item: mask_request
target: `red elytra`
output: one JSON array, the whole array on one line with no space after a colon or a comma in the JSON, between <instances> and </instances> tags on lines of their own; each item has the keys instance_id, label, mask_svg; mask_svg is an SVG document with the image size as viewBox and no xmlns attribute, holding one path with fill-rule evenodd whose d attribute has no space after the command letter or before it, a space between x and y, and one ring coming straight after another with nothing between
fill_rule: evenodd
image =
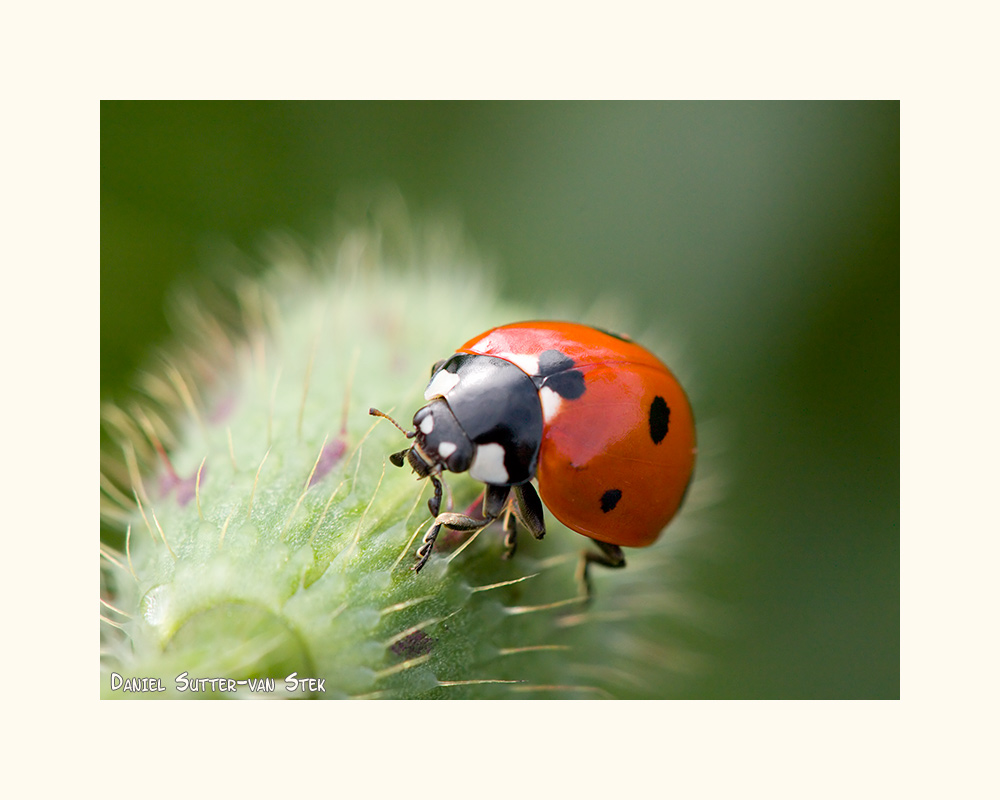
<instances>
[{"instance_id":1,"label":"red elytra","mask_svg":"<svg viewBox=\"0 0 1000 800\"><path fill-rule=\"evenodd\" d=\"M528 369L546 351L556 351L573 361L571 369L583 375L583 391L576 398L552 397L547 404L544 385L541 389L544 422L536 472L539 493L547 509L567 527L593 539L620 546L643 547L652 544L679 509L693 473L696 450L695 428L692 410L682 387L667 367L648 350L628 339L577 323L540 321L511 324L491 329L463 344L456 352L494 356Z\"/></svg>"}]
</instances>

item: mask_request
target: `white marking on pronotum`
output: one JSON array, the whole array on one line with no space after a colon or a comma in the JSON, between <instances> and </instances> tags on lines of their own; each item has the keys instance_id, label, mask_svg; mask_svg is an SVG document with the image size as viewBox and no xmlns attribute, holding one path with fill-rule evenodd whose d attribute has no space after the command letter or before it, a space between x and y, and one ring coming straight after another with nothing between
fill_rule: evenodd
<instances>
[{"instance_id":1,"label":"white marking on pronotum","mask_svg":"<svg viewBox=\"0 0 1000 800\"><path fill-rule=\"evenodd\" d=\"M436 373L425 390L424 396L427 401L437 396L444 396L459 383L459 376L455 373L450 372L442 369Z\"/></svg>"},{"instance_id":2,"label":"white marking on pronotum","mask_svg":"<svg viewBox=\"0 0 1000 800\"><path fill-rule=\"evenodd\" d=\"M438 454L443 458L448 458L457 448L455 443L444 441L439 444L438 449Z\"/></svg>"},{"instance_id":3,"label":"white marking on pronotum","mask_svg":"<svg viewBox=\"0 0 1000 800\"><path fill-rule=\"evenodd\" d=\"M534 376L539 374L539 359L537 355L529 354L504 352L497 355L499 357L515 364L529 375Z\"/></svg>"},{"instance_id":4,"label":"white marking on pronotum","mask_svg":"<svg viewBox=\"0 0 1000 800\"><path fill-rule=\"evenodd\" d=\"M508 483L509 475L504 465L505 453L503 446L497 443L481 444L477 447L475 456L469 469L470 476L482 482L497 485L502 485Z\"/></svg>"},{"instance_id":5,"label":"white marking on pronotum","mask_svg":"<svg viewBox=\"0 0 1000 800\"><path fill-rule=\"evenodd\" d=\"M539 392L544 421L549 424L558 414L561 408L562 402L562 397L555 391L543 385Z\"/></svg>"},{"instance_id":6,"label":"white marking on pronotum","mask_svg":"<svg viewBox=\"0 0 1000 800\"><path fill-rule=\"evenodd\" d=\"M434 426L434 419L433 414L429 414L422 419L419 426L422 433L426 435L430 434L433 430Z\"/></svg>"}]
</instances>

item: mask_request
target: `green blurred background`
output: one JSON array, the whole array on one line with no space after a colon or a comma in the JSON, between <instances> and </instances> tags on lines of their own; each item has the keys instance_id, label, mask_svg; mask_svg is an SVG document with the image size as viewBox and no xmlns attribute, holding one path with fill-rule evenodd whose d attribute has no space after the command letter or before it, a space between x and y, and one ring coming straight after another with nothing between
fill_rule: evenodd
<instances>
[{"instance_id":1,"label":"green blurred background","mask_svg":"<svg viewBox=\"0 0 1000 800\"><path fill-rule=\"evenodd\" d=\"M716 621L693 634L707 659L683 695L728 698L894 698L899 696L899 112L897 102L665 103L104 103L101 110L101 398L122 398L150 345L168 336L163 304L170 289L211 268L220 240L252 253L268 230L293 230L308 239L323 238L340 195L387 182L399 188L415 214L442 209L457 212L474 241L498 268L500 290L512 299L564 310L612 297L636 313L632 331L655 330L678 344L698 416L724 451L713 459L726 490L706 516L706 534L720 545L691 565L692 591Z\"/></svg>"}]
</instances>

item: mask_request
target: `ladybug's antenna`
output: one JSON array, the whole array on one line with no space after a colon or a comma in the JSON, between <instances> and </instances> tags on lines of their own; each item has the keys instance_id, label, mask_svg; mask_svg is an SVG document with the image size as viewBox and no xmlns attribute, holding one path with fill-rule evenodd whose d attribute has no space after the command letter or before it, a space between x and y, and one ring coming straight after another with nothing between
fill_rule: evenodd
<instances>
[{"instance_id":1,"label":"ladybug's antenna","mask_svg":"<svg viewBox=\"0 0 1000 800\"><path fill-rule=\"evenodd\" d=\"M401 426L390 416L374 408L370 408L369 413L370 415L384 418L388 420L408 438L412 438L416 435L416 431L407 431Z\"/></svg>"}]
</instances>

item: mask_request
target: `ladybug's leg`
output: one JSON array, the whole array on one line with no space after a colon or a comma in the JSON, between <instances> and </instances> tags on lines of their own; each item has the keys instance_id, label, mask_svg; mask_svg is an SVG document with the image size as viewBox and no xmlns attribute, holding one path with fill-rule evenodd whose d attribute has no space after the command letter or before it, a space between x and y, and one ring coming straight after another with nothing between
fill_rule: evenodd
<instances>
[{"instance_id":1,"label":"ladybug's leg","mask_svg":"<svg viewBox=\"0 0 1000 800\"><path fill-rule=\"evenodd\" d=\"M487 485L484 495L483 502L483 509L484 517L490 521L496 519L507 505L511 489L509 486ZM484 524L479 527L486 527Z\"/></svg>"},{"instance_id":2,"label":"ladybug's leg","mask_svg":"<svg viewBox=\"0 0 1000 800\"><path fill-rule=\"evenodd\" d=\"M440 511L440 507L442 499L443 490L442 483L439 477L434 474L429 474L434 490L433 497L428 500L428 507L432 516L437 517Z\"/></svg>"},{"instance_id":3,"label":"ladybug's leg","mask_svg":"<svg viewBox=\"0 0 1000 800\"><path fill-rule=\"evenodd\" d=\"M543 507L537 493L530 483L517 486L513 487L513 501L507 512L504 522L504 529L506 533L504 543L506 548L503 558L508 560L514 555L517 545L517 519L532 533L535 539L540 539L544 537L545 531Z\"/></svg>"},{"instance_id":4,"label":"ladybug's leg","mask_svg":"<svg viewBox=\"0 0 1000 800\"><path fill-rule=\"evenodd\" d=\"M594 540L600 551L586 550L581 553L581 557L577 571L576 579L580 590L579 596L583 602L588 603L592 598L591 584L589 578L589 567L592 562L611 568L621 568L625 566L625 558L620 546Z\"/></svg>"},{"instance_id":5,"label":"ladybug's leg","mask_svg":"<svg viewBox=\"0 0 1000 800\"><path fill-rule=\"evenodd\" d=\"M436 516L434 523L425 535L421 547L415 552L418 560L413 569L418 572L423 568L429 558L434 543L442 527L458 531L475 531L485 527L499 516L507 502L510 491L510 486L500 486L488 485L485 494L483 505L484 519L475 518L468 515L449 512L441 513Z\"/></svg>"},{"instance_id":6,"label":"ladybug's leg","mask_svg":"<svg viewBox=\"0 0 1000 800\"><path fill-rule=\"evenodd\" d=\"M515 507L515 514L536 539L544 538L545 532L544 513L542 504L534 487L529 482L513 488Z\"/></svg>"},{"instance_id":7,"label":"ladybug's leg","mask_svg":"<svg viewBox=\"0 0 1000 800\"><path fill-rule=\"evenodd\" d=\"M503 560L509 560L515 554L517 547L517 525L516 520L511 508L508 508L504 520L503 526L505 533L504 544L505 550L502 556Z\"/></svg>"},{"instance_id":8,"label":"ladybug's leg","mask_svg":"<svg viewBox=\"0 0 1000 800\"><path fill-rule=\"evenodd\" d=\"M433 546L442 526L441 523L435 522L423 537L422 543L415 553L418 560L413 569L418 572L423 568L430 556Z\"/></svg>"}]
</instances>

